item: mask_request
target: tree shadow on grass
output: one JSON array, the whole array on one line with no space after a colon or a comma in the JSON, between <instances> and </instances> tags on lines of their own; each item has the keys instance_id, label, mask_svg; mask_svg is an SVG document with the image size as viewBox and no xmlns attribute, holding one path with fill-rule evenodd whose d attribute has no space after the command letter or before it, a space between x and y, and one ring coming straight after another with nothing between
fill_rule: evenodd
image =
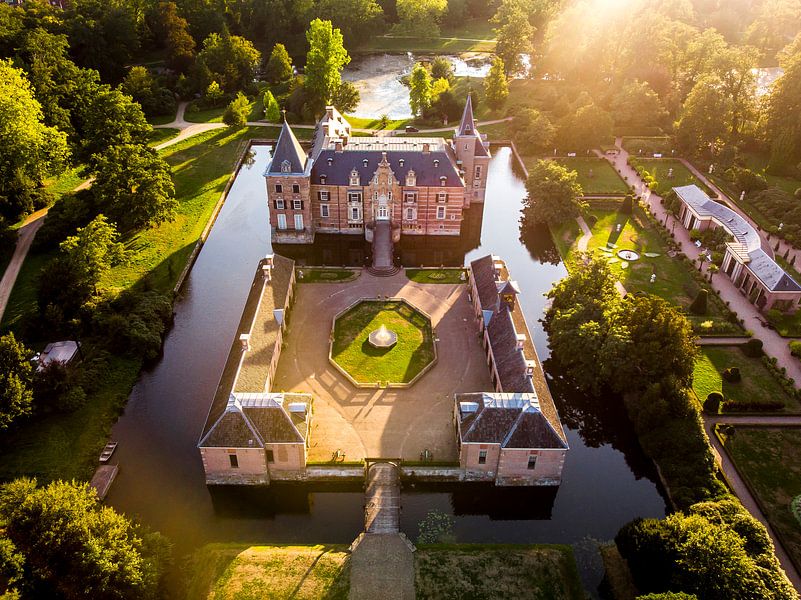
<instances>
[{"instance_id":1,"label":"tree shadow on grass","mask_svg":"<svg viewBox=\"0 0 801 600\"><path fill-rule=\"evenodd\" d=\"M617 212L616 215L615 222L612 227L609 236L607 240L607 244L612 243L616 243L621 236L632 216L621 212ZM618 225L620 225L620 229L618 232Z\"/></svg>"}]
</instances>

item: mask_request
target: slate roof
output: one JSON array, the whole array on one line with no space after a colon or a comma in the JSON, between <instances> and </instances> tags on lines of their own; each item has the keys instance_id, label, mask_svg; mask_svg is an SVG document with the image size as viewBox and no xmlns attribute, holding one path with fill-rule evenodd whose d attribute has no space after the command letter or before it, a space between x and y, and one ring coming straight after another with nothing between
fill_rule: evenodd
<instances>
[{"instance_id":1,"label":"slate roof","mask_svg":"<svg viewBox=\"0 0 801 600\"><path fill-rule=\"evenodd\" d=\"M533 393L482 393L456 394L455 401L459 410L461 439L463 443L477 443L498 444L503 448L540 449L567 449L568 447L560 422L552 423L542 411L537 395Z\"/></svg>"},{"instance_id":2,"label":"slate roof","mask_svg":"<svg viewBox=\"0 0 801 600\"><path fill-rule=\"evenodd\" d=\"M286 121L284 121L281 132L274 149L270 165L267 170L267 174L276 174L282 172L281 166L284 161L290 162L290 173L303 173L306 167L307 157L305 152Z\"/></svg>"},{"instance_id":3,"label":"slate roof","mask_svg":"<svg viewBox=\"0 0 801 600\"><path fill-rule=\"evenodd\" d=\"M308 433L308 416L312 402L310 394L264 393L266 394L231 394L223 413L214 423L199 443L199 447L222 447L239 448L260 447L272 443L303 443ZM286 408L289 403L306 405L305 413L291 414Z\"/></svg>"},{"instance_id":4,"label":"slate roof","mask_svg":"<svg viewBox=\"0 0 801 600\"><path fill-rule=\"evenodd\" d=\"M442 183L441 177L445 176L445 187L464 187L464 182L460 176L452 150L441 139L431 138L417 138L418 142L414 146L409 138L399 139L401 143L384 142L380 143L360 144L358 138L350 140L341 153L329 148L322 149L313 164L311 183L316 184L321 183L321 177L325 175L325 185L349 186L351 171L355 169L359 174L361 186L366 186L376 171L384 153L396 178L402 186L405 185L407 173L411 170L416 174L416 186L440 187ZM422 143L430 143L430 151L424 154L422 150ZM363 164L367 159L367 167Z\"/></svg>"},{"instance_id":5,"label":"slate roof","mask_svg":"<svg viewBox=\"0 0 801 600\"><path fill-rule=\"evenodd\" d=\"M759 234L743 217L728 207L711 199L696 184L673 188L680 199L702 217L710 217L727 230L738 241L727 244L731 250L764 285L769 291L797 292L801 290L801 286L774 261L762 248Z\"/></svg>"},{"instance_id":6,"label":"slate roof","mask_svg":"<svg viewBox=\"0 0 801 600\"><path fill-rule=\"evenodd\" d=\"M232 393L244 397L243 392L254 392L260 394L265 393L266 374L274 353L278 329L273 312L274 308L284 308L287 302L291 280L294 269L294 261L276 254L272 256L273 266L270 282L265 282L262 267L268 259L261 260L255 273L239 324L233 336L233 340L202 433L202 438L206 436L211 428L225 412L229 404ZM244 352L239 336L243 333L250 333L251 352Z\"/></svg>"},{"instance_id":7,"label":"slate roof","mask_svg":"<svg viewBox=\"0 0 801 600\"><path fill-rule=\"evenodd\" d=\"M470 262L470 268L478 293L480 307L484 310L495 310L499 302L496 271L494 265L494 260L491 254Z\"/></svg>"},{"instance_id":8,"label":"slate roof","mask_svg":"<svg viewBox=\"0 0 801 600\"><path fill-rule=\"evenodd\" d=\"M489 338L501 388L508 391L533 392L534 388L531 379L526 373L526 358L523 351L517 348L517 336L519 332L529 338L528 330L517 332L513 322L512 311L506 304L502 304L487 326Z\"/></svg>"},{"instance_id":9,"label":"slate roof","mask_svg":"<svg viewBox=\"0 0 801 600\"><path fill-rule=\"evenodd\" d=\"M464 136L475 135L476 131L473 111L471 94L468 94L464 110L457 133L458 136Z\"/></svg>"}]
</instances>

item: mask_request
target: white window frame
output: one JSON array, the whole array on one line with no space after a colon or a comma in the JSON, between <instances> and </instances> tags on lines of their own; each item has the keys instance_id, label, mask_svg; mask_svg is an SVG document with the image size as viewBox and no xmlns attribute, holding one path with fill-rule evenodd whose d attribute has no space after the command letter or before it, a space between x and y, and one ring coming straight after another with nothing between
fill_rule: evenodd
<instances>
[{"instance_id":1,"label":"white window frame","mask_svg":"<svg viewBox=\"0 0 801 600\"><path fill-rule=\"evenodd\" d=\"M319 194L319 200L322 202L328 202L330 197L329 192L327 191L320 191Z\"/></svg>"},{"instance_id":2,"label":"white window frame","mask_svg":"<svg viewBox=\"0 0 801 600\"><path fill-rule=\"evenodd\" d=\"M320 213L322 218L328 218L330 215L329 205L327 204L321 204L320 207Z\"/></svg>"},{"instance_id":3,"label":"white window frame","mask_svg":"<svg viewBox=\"0 0 801 600\"><path fill-rule=\"evenodd\" d=\"M416 220L415 209L409 206L406 210L406 219L411 221L412 220Z\"/></svg>"},{"instance_id":4,"label":"white window frame","mask_svg":"<svg viewBox=\"0 0 801 600\"><path fill-rule=\"evenodd\" d=\"M294 184L292 184L292 193L295 194L299 194L300 192L300 185L296 183Z\"/></svg>"},{"instance_id":5,"label":"white window frame","mask_svg":"<svg viewBox=\"0 0 801 600\"><path fill-rule=\"evenodd\" d=\"M355 206L351 206L350 209L349 216L351 221L360 221L361 219L361 212L359 207Z\"/></svg>"},{"instance_id":6,"label":"white window frame","mask_svg":"<svg viewBox=\"0 0 801 600\"><path fill-rule=\"evenodd\" d=\"M276 209L279 210L285 210L285 202L283 198L277 198L276 201Z\"/></svg>"},{"instance_id":7,"label":"white window frame","mask_svg":"<svg viewBox=\"0 0 801 600\"><path fill-rule=\"evenodd\" d=\"M445 192L440 192L438 193L437 194L437 202L440 203L447 203L448 194Z\"/></svg>"},{"instance_id":8,"label":"white window frame","mask_svg":"<svg viewBox=\"0 0 801 600\"><path fill-rule=\"evenodd\" d=\"M417 192L412 192L408 191L404 193L404 201L407 203L416 203L417 201Z\"/></svg>"},{"instance_id":9,"label":"white window frame","mask_svg":"<svg viewBox=\"0 0 801 600\"><path fill-rule=\"evenodd\" d=\"M482 165L477 165L476 164L475 169L474 179L480 179L482 175Z\"/></svg>"},{"instance_id":10,"label":"white window frame","mask_svg":"<svg viewBox=\"0 0 801 600\"><path fill-rule=\"evenodd\" d=\"M361 203L362 201L362 196L361 192L349 192L348 195L348 202L353 203Z\"/></svg>"},{"instance_id":11,"label":"white window frame","mask_svg":"<svg viewBox=\"0 0 801 600\"><path fill-rule=\"evenodd\" d=\"M287 229L287 225L286 216L285 214L278 214L277 217L277 229L281 230L285 230Z\"/></svg>"},{"instance_id":12,"label":"white window frame","mask_svg":"<svg viewBox=\"0 0 801 600\"><path fill-rule=\"evenodd\" d=\"M295 210L302 210L302 200L298 199L293 199L292 204L292 209Z\"/></svg>"},{"instance_id":13,"label":"white window frame","mask_svg":"<svg viewBox=\"0 0 801 600\"><path fill-rule=\"evenodd\" d=\"M275 185L275 192L280 194L283 193L283 188L282 184L278 183L276 184Z\"/></svg>"},{"instance_id":14,"label":"white window frame","mask_svg":"<svg viewBox=\"0 0 801 600\"><path fill-rule=\"evenodd\" d=\"M296 231L300 231L304 230L303 214L295 214L294 217L294 221L295 229Z\"/></svg>"},{"instance_id":15,"label":"white window frame","mask_svg":"<svg viewBox=\"0 0 801 600\"><path fill-rule=\"evenodd\" d=\"M436 217L437 220L444 220L446 217L446 207L441 205L437 206Z\"/></svg>"}]
</instances>

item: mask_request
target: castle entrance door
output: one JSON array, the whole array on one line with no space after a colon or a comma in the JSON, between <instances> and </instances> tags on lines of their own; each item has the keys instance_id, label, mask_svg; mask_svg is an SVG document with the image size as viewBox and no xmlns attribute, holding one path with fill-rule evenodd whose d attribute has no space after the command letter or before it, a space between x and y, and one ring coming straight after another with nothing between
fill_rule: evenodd
<instances>
[{"instance_id":1,"label":"castle entrance door","mask_svg":"<svg viewBox=\"0 0 801 600\"><path fill-rule=\"evenodd\" d=\"M381 196L378 200L376 219L384 221L389 220L389 209L386 196Z\"/></svg>"}]
</instances>

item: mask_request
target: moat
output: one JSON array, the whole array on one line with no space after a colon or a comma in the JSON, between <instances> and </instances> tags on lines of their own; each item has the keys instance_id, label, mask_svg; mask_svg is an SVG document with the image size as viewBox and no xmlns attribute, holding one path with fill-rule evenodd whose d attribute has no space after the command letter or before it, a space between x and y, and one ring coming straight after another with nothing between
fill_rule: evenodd
<instances>
[{"instance_id":1,"label":"moat","mask_svg":"<svg viewBox=\"0 0 801 600\"><path fill-rule=\"evenodd\" d=\"M140 377L124 413L112 432L121 472L109 496L109 503L171 537L180 555L210 541L252 541L276 543L350 542L363 528L363 493L360 486L324 487L278 486L268 489L222 489L210 491L206 486L196 445L244 304L256 263L273 250L290 256L300 264L364 265L369 259L369 246L357 237L320 235L312 247L271 247L263 173L271 149L259 145L240 172L223 209L175 305L175 324L166 341L162 360ZM401 529L414 541L420 523L431 509L454 516L453 534L459 542L544 542L581 544L589 538L608 541L632 517L662 517L666 509L652 464L643 456L624 413L611 402L600 403L574 393L552 375L550 386L570 443L561 486L554 488L500 490L489 485L432 486L406 485L402 495ZM547 340L539 322L545 303L544 293L566 273L546 229L530 240L520 241L518 222L520 205L526 194L522 179L513 172L510 149L494 147L489 171L486 204L469 209L460 239L441 240L428 238L404 240L396 247L399 262L408 266L460 266L488 253L504 257L522 290L521 302L541 359L548 357ZM586 564L586 551L576 554L589 590L597 587L598 567Z\"/></svg>"}]
</instances>

